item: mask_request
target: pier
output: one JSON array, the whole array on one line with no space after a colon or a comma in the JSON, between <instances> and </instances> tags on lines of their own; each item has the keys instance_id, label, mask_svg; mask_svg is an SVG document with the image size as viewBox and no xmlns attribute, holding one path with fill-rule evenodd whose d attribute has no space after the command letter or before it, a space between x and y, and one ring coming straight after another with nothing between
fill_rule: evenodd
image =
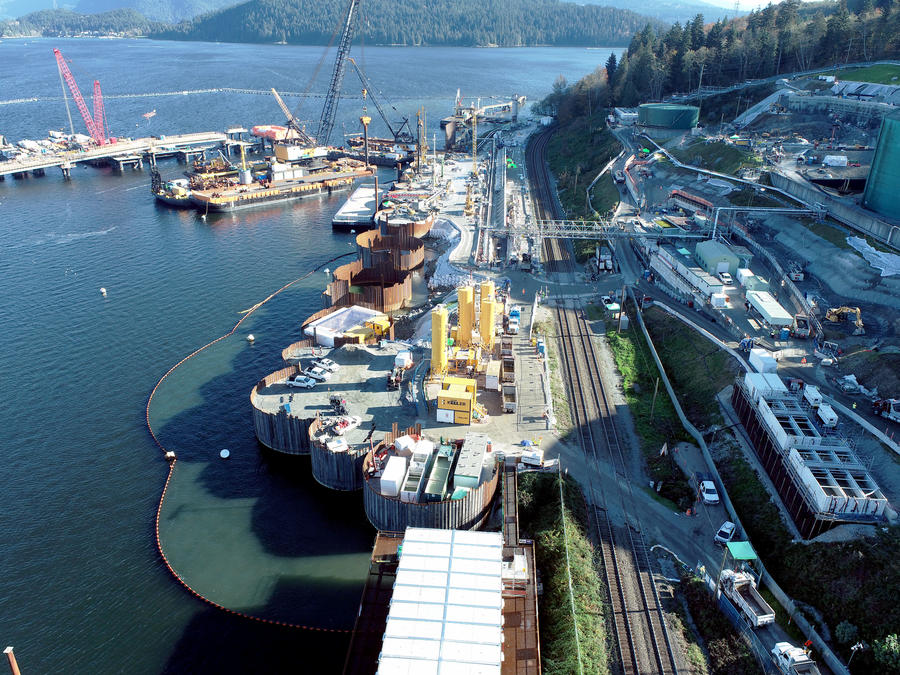
<instances>
[{"instance_id":1,"label":"pier","mask_svg":"<svg viewBox=\"0 0 900 675\"><path fill-rule=\"evenodd\" d=\"M64 177L68 178L72 167L76 164L91 162L113 162L121 172L127 165L142 169L144 157L153 166L158 158L181 154L186 158L204 152L217 145L228 147L245 143L239 140L229 138L223 132L200 132L198 133L174 135L161 138L143 138L131 140L123 140L82 151L68 151L44 154L20 160L0 161L0 180L11 174L15 178L21 178L30 173L35 176L42 176L48 168L59 167Z\"/></svg>"}]
</instances>

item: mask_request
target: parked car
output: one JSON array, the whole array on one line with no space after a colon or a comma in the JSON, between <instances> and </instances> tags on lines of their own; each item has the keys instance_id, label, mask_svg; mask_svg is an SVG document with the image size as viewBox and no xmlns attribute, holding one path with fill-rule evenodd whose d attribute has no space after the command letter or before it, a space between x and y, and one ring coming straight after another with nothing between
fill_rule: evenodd
<instances>
[{"instance_id":1,"label":"parked car","mask_svg":"<svg viewBox=\"0 0 900 675\"><path fill-rule=\"evenodd\" d=\"M340 365L330 359L326 358L318 358L312 362L312 365L333 373L339 370Z\"/></svg>"},{"instance_id":2,"label":"parked car","mask_svg":"<svg viewBox=\"0 0 900 675\"><path fill-rule=\"evenodd\" d=\"M699 484L699 494L704 504L711 505L715 505L719 504L720 500L715 484L712 480L701 480Z\"/></svg>"},{"instance_id":3,"label":"parked car","mask_svg":"<svg viewBox=\"0 0 900 675\"><path fill-rule=\"evenodd\" d=\"M731 541L734 536L736 528L736 524L730 521L725 521L720 527L714 538L715 542L724 545Z\"/></svg>"},{"instance_id":4,"label":"parked car","mask_svg":"<svg viewBox=\"0 0 900 675\"><path fill-rule=\"evenodd\" d=\"M614 177L615 182L620 184L625 182L625 176L623 171L620 170L615 172Z\"/></svg>"},{"instance_id":5,"label":"parked car","mask_svg":"<svg viewBox=\"0 0 900 675\"><path fill-rule=\"evenodd\" d=\"M298 375L286 382L287 386L309 389L313 388L318 382L310 377L303 375Z\"/></svg>"},{"instance_id":6,"label":"parked car","mask_svg":"<svg viewBox=\"0 0 900 675\"><path fill-rule=\"evenodd\" d=\"M323 368L315 366L310 366L302 371L302 374L319 382L323 382L327 380L331 377L331 373Z\"/></svg>"},{"instance_id":7,"label":"parked car","mask_svg":"<svg viewBox=\"0 0 900 675\"><path fill-rule=\"evenodd\" d=\"M508 323L507 332L512 335L515 335L519 333L519 319L514 317L509 319Z\"/></svg>"},{"instance_id":8,"label":"parked car","mask_svg":"<svg viewBox=\"0 0 900 675\"><path fill-rule=\"evenodd\" d=\"M601 297L601 301L607 311L615 315L617 313L620 311L620 306L615 301L612 297L605 295Z\"/></svg>"},{"instance_id":9,"label":"parked car","mask_svg":"<svg viewBox=\"0 0 900 675\"><path fill-rule=\"evenodd\" d=\"M729 272L722 272L718 274L720 279L727 287L733 285L733 279Z\"/></svg>"}]
</instances>

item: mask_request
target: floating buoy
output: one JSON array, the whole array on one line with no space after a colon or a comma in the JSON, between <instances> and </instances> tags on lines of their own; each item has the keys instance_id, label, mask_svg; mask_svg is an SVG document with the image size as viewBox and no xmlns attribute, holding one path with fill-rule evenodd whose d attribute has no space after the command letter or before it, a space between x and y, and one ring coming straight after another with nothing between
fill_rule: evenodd
<instances>
[{"instance_id":1,"label":"floating buoy","mask_svg":"<svg viewBox=\"0 0 900 675\"><path fill-rule=\"evenodd\" d=\"M351 229L350 232L350 234L356 234L356 230L355 229Z\"/></svg>"},{"instance_id":2,"label":"floating buoy","mask_svg":"<svg viewBox=\"0 0 900 675\"><path fill-rule=\"evenodd\" d=\"M220 453L219 453L221 458L224 459L228 459L230 456L230 451L227 449L222 449Z\"/></svg>"},{"instance_id":3,"label":"floating buoy","mask_svg":"<svg viewBox=\"0 0 900 675\"><path fill-rule=\"evenodd\" d=\"M108 296L107 295L107 291L105 287L101 287L100 290L101 295L104 297Z\"/></svg>"},{"instance_id":4,"label":"floating buoy","mask_svg":"<svg viewBox=\"0 0 900 675\"><path fill-rule=\"evenodd\" d=\"M253 334L248 334L246 338L246 339L249 343L253 343L255 340L255 338Z\"/></svg>"},{"instance_id":5,"label":"floating buoy","mask_svg":"<svg viewBox=\"0 0 900 675\"><path fill-rule=\"evenodd\" d=\"M330 271L329 268L325 268L324 271L324 272L326 276L329 275Z\"/></svg>"},{"instance_id":6,"label":"floating buoy","mask_svg":"<svg viewBox=\"0 0 900 675\"><path fill-rule=\"evenodd\" d=\"M167 451L165 454L165 459L170 462L175 460L176 456L175 452L171 451Z\"/></svg>"}]
</instances>

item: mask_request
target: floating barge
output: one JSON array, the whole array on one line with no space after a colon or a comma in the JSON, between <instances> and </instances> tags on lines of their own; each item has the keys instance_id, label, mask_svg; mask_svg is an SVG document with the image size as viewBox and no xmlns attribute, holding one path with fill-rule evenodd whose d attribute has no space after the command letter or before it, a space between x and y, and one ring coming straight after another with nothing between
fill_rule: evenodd
<instances>
[{"instance_id":1,"label":"floating barge","mask_svg":"<svg viewBox=\"0 0 900 675\"><path fill-rule=\"evenodd\" d=\"M369 183L363 183L355 190L335 215L332 221L332 228L337 231L365 230L374 228L374 217L377 201L375 184ZM383 196L383 191L378 189L378 197Z\"/></svg>"},{"instance_id":2,"label":"floating barge","mask_svg":"<svg viewBox=\"0 0 900 675\"><path fill-rule=\"evenodd\" d=\"M301 198L348 188L360 177L372 175L372 169L351 167L346 170L334 170L315 173L291 179L255 182L224 188L213 188L193 191L191 197L196 207L203 212L227 212L260 205L296 200Z\"/></svg>"}]
</instances>

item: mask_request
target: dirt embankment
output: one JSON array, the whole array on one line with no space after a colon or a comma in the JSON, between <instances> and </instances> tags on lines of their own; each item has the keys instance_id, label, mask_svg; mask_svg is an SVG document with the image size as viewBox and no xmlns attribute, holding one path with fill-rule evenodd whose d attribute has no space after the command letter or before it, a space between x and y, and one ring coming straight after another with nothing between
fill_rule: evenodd
<instances>
[{"instance_id":1,"label":"dirt embankment","mask_svg":"<svg viewBox=\"0 0 900 675\"><path fill-rule=\"evenodd\" d=\"M900 398L900 351L888 353L877 351L866 350L849 354L840 360L840 370L846 374L854 374L859 382L868 389L877 387L880 398Z\"/></svg>"}]
</instances>

